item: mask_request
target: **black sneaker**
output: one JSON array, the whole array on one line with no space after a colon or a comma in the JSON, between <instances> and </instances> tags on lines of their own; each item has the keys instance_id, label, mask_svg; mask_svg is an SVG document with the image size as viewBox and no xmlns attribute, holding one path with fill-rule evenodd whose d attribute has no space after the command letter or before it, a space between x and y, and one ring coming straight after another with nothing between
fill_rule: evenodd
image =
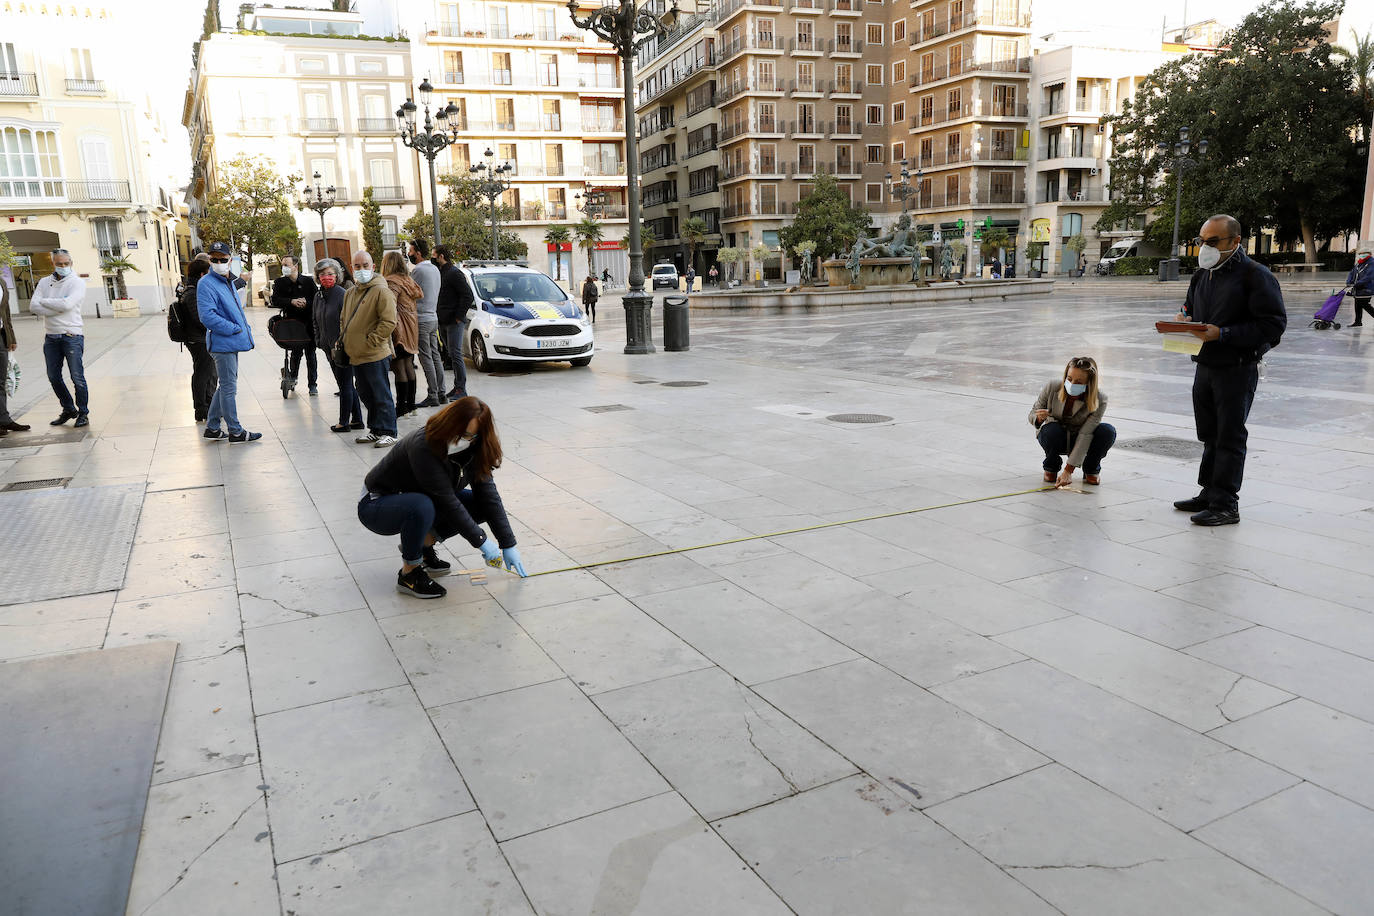
<instances>
[{"instance_id":1,"label":"black sneaker","mask_svg":"<svg viewBox=\"0 0 1374 916\"><path fill-rule=\"evenodd\" d=\"M436 577L449 574L452 567L450 563L439 558L433 547L425 547L422 552L423 560L423 567L429 575Z\"/></svg>"},{"instance_id":2,"label":"black sneaker","mask_svg":"<svg viewBox=\"0 0 1374 916\"><path fill-rule=\"evenodd\" d=\"M75 419L77 417L77 413L64 410L56 419L50 422L50 426L60 426L64 424L69 420Z\"/></svg>"},{"instance_id":3,"label":"black sneaker","mask_svg":"<svg viewBox=\"0 0 1374 916\"><path fill-rule=\"evenodd\" d=\"M1206 509L1190 517L1192 523L1201 526L1212 527L1225 525L1238 524L1241 519L1237 510L1214 509Z\"/></svg>"},{"instance_id":4,"label":"black sneaker","mask_svg":"<svg viewBox=\"0 0 1374 916\"><path fill-rule=\"evenodd\" d=\"M262 438L262 434L258 432L250 432L245 430L237 434L229 434L229 442L232 444L258 441Z\"/></svg>"},{"instance_id":5,"label":"black sneaker","mask_svg":"<svg viewBox=\"0 0 1374 916\"><path fill-rule=\"evenodd\" d=\"M397 590L417 598L426 599L440 598L446 596L446 589L434 582L422 566L414 569L407 573L403 571L398 571Z\"/></svg>"},{"instance_id":6,"label":"black sneaker","mask_svg":"<svg viewBox=\"0 0 1374 916\"><path fill-rule=\"evenodd\" d=\"M228 434L222 430L206 428L202 433L202 437L209 440L223 440L229 438Z\"/></svg>"},{"instance_id":7,"label":"black sneaker","mask_svg":"<svg viewBox=\"0 0 1374 916\"><path fill-rule=\"evenodd\" d=\"M1183 500L1175 501L1173 505L1175 509L1192 513L1197 513L1209 508L1209 500L1203 495L1199 495Z\"/></svg>"},{"instance_id":8,"label":"black sneaker","mask_svg":"<svg viewBox=\"0 0 1374 916\"><path fill-rule=\"evenodd\" d=\"M415 405L416 408L429 408L438 406L438 401L432 397L427 397Z\"/></svg>"}]
</instances>

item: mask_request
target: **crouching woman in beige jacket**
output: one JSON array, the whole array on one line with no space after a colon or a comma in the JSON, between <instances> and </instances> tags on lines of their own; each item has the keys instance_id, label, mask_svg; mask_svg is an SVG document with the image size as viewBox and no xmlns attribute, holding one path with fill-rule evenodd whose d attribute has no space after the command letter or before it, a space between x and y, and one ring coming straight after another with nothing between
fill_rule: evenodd
<instances>
[{"instance_id":1,"label":"crouching woman in beige jacket","mask_svg":"<svg viewBox=\"0 0 1374 916\"><path fill-rule=\"evenodd\" d=\"M1045 482L1063 486L1069 483L1076 467L1082 467L1086 484L1097 485L1100 481L1101 462L1116 440L1116 430L1112 425L1102 422L1108 400L1099 387L1099 372L1095 359L1077 356L1069 361L1062 377L1051 381L1044 386L1029 414L1029 421L1038 430L1037 438L1045 453L1043 465ZM1067 463L1061 463L1061 455L1067 455Z\"/></svg>"}]
</instances>

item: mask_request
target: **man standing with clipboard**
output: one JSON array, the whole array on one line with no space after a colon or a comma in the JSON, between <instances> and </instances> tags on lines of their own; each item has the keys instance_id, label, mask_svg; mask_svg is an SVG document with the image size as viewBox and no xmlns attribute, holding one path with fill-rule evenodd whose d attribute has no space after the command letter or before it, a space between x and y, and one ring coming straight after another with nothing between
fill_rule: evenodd
<instances>
[{"instance_id":1,"label":"man standing with clipboard","mask_svg":"<svg viewBox=\"0 0 1374 916\"><path fill-rule=\"evenodd\" d=\"M1241 248L1242 230L1240 223L1229 215L1216 215L1203 225L1199 239L1199 270L1193 274L1185 302L1176 320L1192 324L1187 330L1203 342L1192 359L1196 364L1192 395L1197 435L1204 447L1198 478L1200 494L1174 503L1176 509L1191 512L1192 523L1208 527L1239 523L1238 494L1242 483L1248 434L1246 424L1258 383L1259 364L1265 353L1279 342L1288 321L1278 281L1268 269L1247 257Z\"/></svg>"}]
</instances>

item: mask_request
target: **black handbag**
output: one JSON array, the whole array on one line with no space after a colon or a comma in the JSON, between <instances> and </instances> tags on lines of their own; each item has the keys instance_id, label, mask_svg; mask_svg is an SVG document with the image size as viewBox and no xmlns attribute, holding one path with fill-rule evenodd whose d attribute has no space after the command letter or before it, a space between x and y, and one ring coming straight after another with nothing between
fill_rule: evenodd
<instances>
[{"instance_id":1,"label":"black handbag","mask_svg":"<svg viewBox=\"0 0 1374 916\"><path fill-rule=\"evenodd\" d=\"M340 333L330 351L330 359L336 366L346 367L351 364L350 359L344 344L344 339L348 326L356 315L358 310L356 308L354 315L349 317L349 321L342 326Z\"/></svg>"}]
</instances>

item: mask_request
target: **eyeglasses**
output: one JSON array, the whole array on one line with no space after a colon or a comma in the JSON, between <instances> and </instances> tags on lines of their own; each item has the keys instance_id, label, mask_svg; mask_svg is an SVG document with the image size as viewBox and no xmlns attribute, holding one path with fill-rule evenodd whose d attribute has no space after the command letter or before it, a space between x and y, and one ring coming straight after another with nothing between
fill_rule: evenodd
<instances>
[{"instance_id":1,"label":"eyeglasses","mask_svg":"<svg viewBox=\"0 0 1374 916\"><path fill-rule=\"evenodd\" d=\"M1221 237L1214 237L1210 238L1196 237L1192 240L1192 246L1199 247L1205 245L1216 247L1221 242L1229 240L1232 238L1240 238L1237 236L1225 236Z\"/></svg>"},{"instance_id":2,"label":"eyeglasses","mask_svg":"<svg viewBox=\"0 0 1374 916\"><path fill-rule=\"evenodd\" d=\"M211 263L228 263L230 258L219 258L211 257L210 260Z\"/></svg>"}]
</instances>

